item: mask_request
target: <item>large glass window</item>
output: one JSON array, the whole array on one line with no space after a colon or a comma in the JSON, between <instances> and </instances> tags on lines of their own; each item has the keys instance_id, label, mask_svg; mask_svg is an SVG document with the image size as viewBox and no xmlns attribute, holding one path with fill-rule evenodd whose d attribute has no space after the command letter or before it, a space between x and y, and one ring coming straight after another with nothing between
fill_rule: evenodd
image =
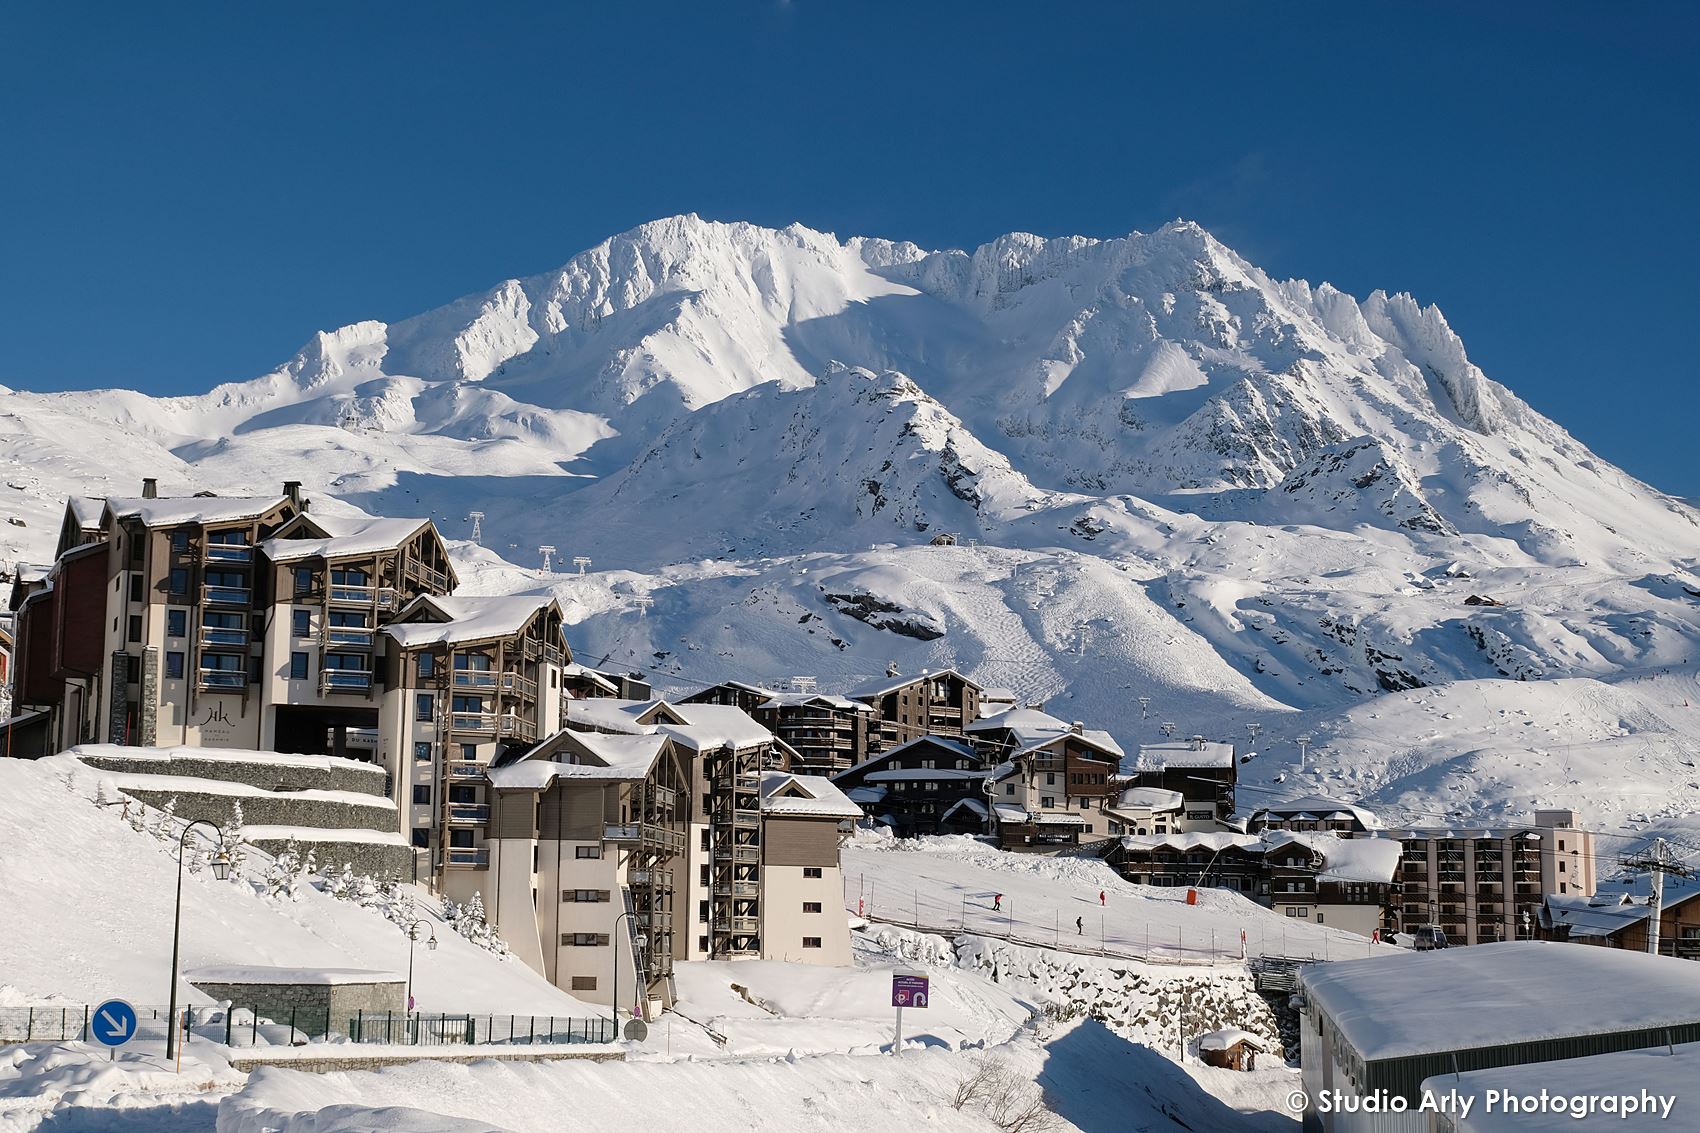
<instances>
[{"instance_id":1,"label":"large glass window","mask_svg":"<svg viewBox=\"0 0 1700 1133\"><path fill-rule=\"evenodd\" d=\"M432 694L424 693L418 693L415 700L415 719L419 721L429 721L433 719L434 713L434 698Z\"/></svg>"},{"instance_id":2,"label":"large glass window","mask_svg":"<svg viewBox=\"0 0 1700 1133\"><path fill-rule=\"evenodd\" d=\"M186 636L186 627L187 611L180 609L167 610L167 636L174 638L182 638Z\"/></svg>"},{"instance_id":3,"label":"large glass window","mask_svg":"<svg viewBox=\"0 0 1700 1133\"><path fill-rule=\"evenodd\" d=\"M292 636L297 639L305 639L311 637L311 612L304 609L295 609L291 613Z\"/></svg>"},{"instance_id":4,"label":"large glass window","mask_svg":"<svg viewBox=\"0 0 1700 1133\"><path fill-rule=\"evenodd\" d=\"M308 654L303 652L293 652L290 656L290 664L289 677L293 680L302 680L307 679L309 662Z\"/></svg>"}]
</instances>

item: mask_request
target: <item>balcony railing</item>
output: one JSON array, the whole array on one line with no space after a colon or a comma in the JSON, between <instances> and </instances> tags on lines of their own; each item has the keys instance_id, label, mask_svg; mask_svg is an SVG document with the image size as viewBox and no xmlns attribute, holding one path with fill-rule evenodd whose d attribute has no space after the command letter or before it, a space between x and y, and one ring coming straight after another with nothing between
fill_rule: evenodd
<instances>
[{"instance_id":1,"label":"balcony railing","mask_svg":"<svg viewBox=\"0 0 1700 1133\"><path fill-rule=\"evenodd\" d=\"M448 822L455 824L487 825L491 815L490 804L456 803L450 802L448 806Z\"/></svg>"},{"instance_id":2,"label":"balcony railing","mask_svg":"<svg viewBox=\"0 0 1700 1133\"><path fill-rule=\"evenodd\" d=\"M456 761L446 762L446 775L452 781L483 781L486 777L486 767L474 761Z\"/></svg>"},{"instance_id":3,"label":"balcony railing","mask_svg":"<svg viewBox=\"0 0 1700 1133\"><path fill-rule=\"evenodd\" d=\"M447 578L445 574L411 558L407 560L404 571L405 575L418 581L429 589L439 593L446 591L448 587Z\"/></svg>"},{"instance_id":4,"label":"balcony railing","mask_svg":"<svg viewBox=\"0 0 1700 1133\"><path fill-rule=\"evenodd\" d=\"M756 881L735 880L731 881L716 881L713 887L713 892L719 896L726 896L752 898L760 896L760 883Z\"/></svg>"},{"instance_id":5,"label":"balcony railing","mask_svg":"<svg viewBox=\"0 0 1700 1133\"><path fill-rule=\"evenodd\" d=\"M731 932L740 935L752 935L759 932L759 916L733 916L728 919L728 926Z\"/></svg>"},{"instance_id":6,"label":"balcony railing","mask_svg":"<svg viewBox=\"0 0 1700 1133\"><path fill-rule=\"evenodd\" d=\"M332 602L352 604L373 604L376 597L376 588L371 585L332 583L329 590L329 597Z\"/></svg>"},{"instance_id":7,"label":"balcony railing","mask_svg":"<svg viewBox=\"0 0 1700 1133\"><path fill-rule=\"evenodd\" d=\"M520 652L523 659L529 661L535 661L540 657L542 649L542 643L532 638L522 638L519 643Z\"/></svg>"},{"instance_id":8,"label":"balcony railing","mask_svg":"<svg viewBox=\"0 0 1700 1133\"><path fill-rule=\"evenodd\" d=\"M496 688L499 674L493 671L485 670L455 669L452 675L452 684L455 688L487 690Z\"/></svg>"},{"instance_id":9,"label":"balcony railing","mask_svg":"<svg viewBox=\"0 0 1700 1133\"><path fill-rule=\"evenodd\" d=\"M565 664L565 656L561 648L551 645L544 645L542 659L545 663L559 666Z\"/></svg>"},{"instance_id":10,"label":"balcony railing","mask_svg":"<svg viewBox=\"0 0 1700 1133\"><path fill-rule=\"evenodd\" d=\"M721 861L730 861L749 864L760 863L760 847L756 845L715 845L713 852L714 859Z\"/></svg>"},{"instance_id":11,"label":"balcony railing","mask_svg":"<svg viewBox=\"0 0 1700 1133\"><path fill-rule=\"evenodd\" d=\"M239 671L202 669L198 671L199 688L204 689L237 689L245 687L248 682L247 673Z\"/></svg>"},{"instance_id":12,"label":"balcony railing","mask_svg":"<svg viewBox=\"0 0 1700 1133\"><path fill-rule=\"evenodd\" d=\"M463 733L493 734L496 730L496 717L494 713L477 713L457 712L450 714L450 727L452 731Z\"/></svg>"},{"instance_id":13,"label":"balcony railing","mask_svg":"<svg viewBox=\"0 0 1700 1133\"><path fill-rule=\"evenodd\" d=\"M233 628L202 626L200 636L203 647L244 649L249 643L249 631L245 628Z\"/></svg>"},{"instance_id":14,"label":"balcony railing","mask_svg":"<svg viewBox=\"0 0 1700 1133\"><path fill-rule=\"evenodd\" d=\"M488 868L488 850L481 848L469 848L449 847L446 851L446 862L449 867L458 868Z\"/></svg>"},{"instance_id":15,"label":"balcony railing","mask_svg":"<svg viewBox=\"0 0 1700 1133\"><path fill-rule=\"evenodd\" d=\"M499 735L533 741L537 740L537 727L532 721L512 714L505 714L499 718Z\"/></svg>"},{"instance_id":16,"label":"balcony railing","mask_svg":"<svg viewBox=\"0 0 1700 1133\"><path fill-rule=\"evenodd\" d=\"M371 649L375 630L361 627L326 625L321 632L321 643L326 646Z\"/></svg>"},{"instance_id":17,"label":"balcony railing","mask_svg":"<svg viewBox=\"0 0 1700 1133\"><path fill-rule=\"evenodd\" d=\"M250 588L208 584L203 586L203 603L210 605L249 605L252 592Z\"/></svg>"},{"instance_id":18,"label":"balcony railing","mask_svg":"<svg viewBox=\"0 0 1700 1133\"><path fill-rule=\"evenodd\" d=\"M512 672L505 672L500 675L500 686L503 692L520 696L529 699L536 699L537 686L534 680Z\"/></svg>"},{"instance_id":19,"label":"balcony railing","mask_svg":"<svg viewBox=\"0 0 1700 1133\"><path fill-rule=\"evenodd\" d=\"M348 669L327 669L322 671L320 680L321 692L364 692L370 689L372 681L372 673L368 671Z\"/></svg>"},{"instance_id":20,"label":"balcony railing","mask_svg":"<svg viewBox=\"0 0 1700 1133\"><path fill-rule=\"evenodd\" d=\"M251 562L253 557L253 548L245 544L217 543L210 542L204 545L203 552L205 560L223 563L242 563Z\"/></svg>"}]
</instances>

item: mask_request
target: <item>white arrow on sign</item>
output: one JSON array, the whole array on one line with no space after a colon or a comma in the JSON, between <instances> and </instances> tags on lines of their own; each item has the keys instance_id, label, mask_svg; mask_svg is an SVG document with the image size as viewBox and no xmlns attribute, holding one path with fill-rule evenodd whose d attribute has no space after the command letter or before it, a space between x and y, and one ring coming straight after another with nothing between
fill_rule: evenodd
<instances>
[{"instance_id":1,"label":"white arrow on sign","mask_svg":"<svg viewBox=\"0 0 1700 1133\"><path fill-rule=\"evenodd\" d=\"M124 1039L128 1037L129 1020L127 1019L122 1022L114 1018L110 1012L103 1010L100 1014L112 1037L116 1039Z\"/></svg>"}]
</instances>

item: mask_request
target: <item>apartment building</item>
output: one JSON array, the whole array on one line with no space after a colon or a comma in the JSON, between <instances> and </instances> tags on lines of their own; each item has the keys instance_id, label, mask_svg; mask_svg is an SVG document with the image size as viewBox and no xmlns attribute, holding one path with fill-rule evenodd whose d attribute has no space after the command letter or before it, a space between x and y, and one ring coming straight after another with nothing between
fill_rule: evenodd
<instances>
[{"instance_id":1,"label":"apartment building","mask_svg":"<svg viewBox=\"0 0 1700 1133\"><path fill-rule=\"evenodd\" d=\"M875 750L883 750L925 735L961 735L966 724L979 718L980 685L951 668L907 677L894 673L851 690L847 697L868 704L876 714Z\"/></svg>"},{"instance_id":2,"label":"apartment building","mask_svg":"<svg viewBox=\"0 0 1700 1133\"><path fill-rule=\"evenodd\" d=\"M1237 782L1237 765L1233 744L1207 741L1203 736L1195 735L1189 739L1140 746L1132 771L1123 785L1158 788L1179 793L1185 801L1177 824L1180 830L1205 832L1230 829L1235 812L1235 790Z\"/></svg>"},{"instance_id":3,"label":"apartment building","mask_svg":"<svg viewBox=\"0 0 1700 1133\"><path fill-rule=\"evenodd\" d=\"M1080 722L1066 722L1036 709L1023 708L971 721L964 730L985 763L996 767L993 800L1005 809L997 827L1001 844L1006 848L1021 849L1077 843L1082 839L1108 836L1108 824L1102 810L1125 753L1107 732L1087 728Z\"/></svg>"},{"instance_id":4,"label":"apartment building","mask_svg":"<svg viewBox=\"0 0 1700 1133\"><path fill-rule=\"evenodd\" d=\"M874 707L862 701L833 694L781 692L758 704L751 715L795 752L793 771L829 778L866 760L878 742L879 725Z\"/></svg>"},{"instance_id":5,"label":"apartment building","mask_svg":"<svg viewBox=\"0 0 1700 1133\"><path fill-rule=\"evenodd\" d=\"M1382 831L1386 828L1374 813L1363 807L1324 796L1312 795L1282 803L1265 805L1253 810L1247 822L1247 830L1252 833L1271 831L1306 832L1329 832L1345 837L1362 836Z\"/></svg>"},{"instance_id":6,"label":"apartment building","mask_svg":"<svg viewBox=\"0 0 1700 1133\"><path fill-rule=\"evenodd\" d=\"M1388 836L1402 842L1399 903L1387 927L1408 933L1425 924L1440 925L1452 943L1474 944L1493 941L1529 939L1535 935L1544 894L1590 897L1597 890L1592 835L1577 828L1573 811L1539 809L1530 825L1492 828L1406 828L1389 830Z\"/></svg>"},{"instance_id":7,"label":"apartment building","mask_svg":"<svg viewBox=\"0 0 1700 1133\"><path fill-rule=\"evenodd\" d=\"M989 799L985 786L995 767L965 738L925 736L893 747L833 776L831 782L867 811L876 823L890 827L900 837L941 833L955 821L956 828L975 833L987 833L986 809Z\"/></svg>"}]
</instances>

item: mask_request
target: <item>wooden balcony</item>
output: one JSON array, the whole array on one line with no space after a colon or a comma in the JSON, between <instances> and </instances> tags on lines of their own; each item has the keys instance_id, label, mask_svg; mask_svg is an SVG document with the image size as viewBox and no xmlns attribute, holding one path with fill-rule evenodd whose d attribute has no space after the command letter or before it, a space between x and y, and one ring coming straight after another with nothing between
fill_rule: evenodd
<instances>
[{"instance_id":1,"label":"wooden balcony","mask_svg":"<svg viewBox=\"0 0 1700 1133\"><path fill-rule=\"evenodd\" d=\"M372 672L364 670L344 669L324 669L320 675L320 694L339 693L367 693L372 687Z\"/></svg>"}]
</instances>

